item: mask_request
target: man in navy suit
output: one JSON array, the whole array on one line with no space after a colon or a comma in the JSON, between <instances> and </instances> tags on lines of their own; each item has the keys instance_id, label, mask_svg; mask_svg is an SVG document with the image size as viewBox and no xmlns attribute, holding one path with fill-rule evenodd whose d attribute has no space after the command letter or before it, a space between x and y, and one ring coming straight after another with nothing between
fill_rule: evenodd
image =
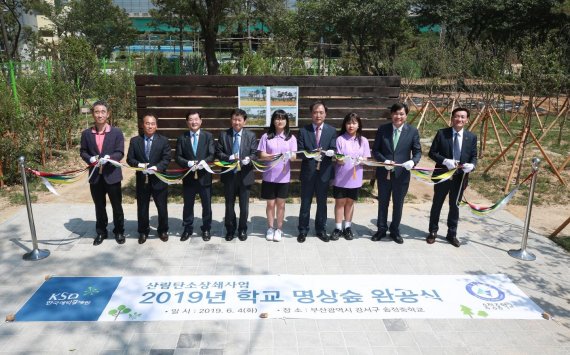
<instances>
[{"instance_id":1,"label":"man in navy suit","mask_svg":"<svg viewBox=\"0 0 570 355\"><path fill-rule=\"evenodd\" d=\"M477 136L464 128L469 119L469 110L465 108L455 108L452 113L452 127L438 130L430 148L429 157L436 162L434 175L439 172L444 173L455 168L459 168L451 179L434 185L434 195L430 213L429 232L426 242L432 245L436 240L441 209L447 195L449 195L449 211L447 221L448 230L446 238L449 243L456 247L460 246L457 236L457 230L459 215L458 201L460 201L463 191L467 186L469 173L474 169L477 162Z\"/></svg>"},{"instance_id":2,"label":"man in navy suit","mask_svg":"<svg viewBox=\"0 0 570 355\"><path fill-rule=\"evenodd\" d=\"M163 172L166 170L171 159L171 149L167 138L157 133L156 134L158 117L153 114L146 114L143 118L143 134L131 138L127 158L128 166L143 168L146 170L136 172L136 188L138 228L139 236L138 243L142 244L146 242L150 230L149 223L149 211L150 197L152 196L158 212L158 223L157 232L160 239L164 242L168 241L168 212L167 208L168 190L168 185L153 174L158 171Z\"/></svg>"},{"instance_id":3,"label":"man in navy suit","mask_svg":"<svg viewBox=\"0 0 570 355\"><path fill-rule=\"evenodd\" d=\"M227 173L221 175L221 180L224 185L226 241L234 240L236 228L238 229L238 239L244 242L247 238L247 223L249 208L249 201L250 189L255 180L254 172L251 160L255 158L257 154L257 140L254 132L244 128L247 117L247 113L241 109L234 109L231 114L231 128L221 133L217 142L216 150L216 154L219 160L230 162L238 162L240 169ZM234 208L236 196L239 196L239 206L240 210L239 225L237 225L236 216Z\"/></svg>"},{"instance_id":4,"label":"man in navy suit","mask_svg":"<svg viewBox=\"0 0 570 355\"><path fill-rule=\"evenodd\" d=\"M302 160L300 173L301 191L301 203L298 228L299 234L296 240L300 243L305 242L309 228L310 212L313 195L316 195L317 208L315 220L315 229L317 237L325 242L329 242L330 238L326 233L327 210L327 194L330 182L334 177L334 168L332 161L336 147L336 129L325 123L326 116L328 109L322 101L316 101L310 107L313 122L299 130L298 147L299 151L315 152L315 151L323 152L314 158L308 158L303 154L298 154Z\"/></svg>"},{"instance_id":5,"label":"man in navy suit","mask_svg":"<svg viewBox=\"0 0 570 355\"><path fill-rule=\"evenodd\" d=\"M211 237L211 232L210 234L212 219L211 198L212 194L212 178L211 173L203 169L205 165L214 161L215 155L215 144L212 134L201 129L202 120L200 114L196 111L186 113L186 123L189 130L179 137L177 141L176 154L176 162L182 167L186 167L196 169L194 172L190 172L183 180L183 195L184 199L183 216L183 222L184 230L181 236L180 240L185 241L189 239L193 233L195 196L199 194L202 208L202 224L201 228L203 241L209 241Z\"/></svg>"},{"instance_id":6,"label":"man in navy suit","mask_svg":"<svg viewBox=\"0 0 570 355\"><path fill-rule=\"evenodd\" d=\"M103 101L98 101L93 104L91 111L95 121L94 126L83 131L81 136L80 149L80 156L87 163L92 164L99 161L99 165L90 168L91 179L89 179L91 195L95 205L96 217L96 231L97 235L92 244L99 245L107 236L108 217L106 211L106 195L108 194L112 207L115 239L120 244L125 243L124 230L124 215L122 207L122 195L121 188L122 172L121 168L108 163L108 160L120 161L124 155L124 136L120 129L109 125L107 121L110 115L109 106Z\"/></svg>"},{"instance_id":7,"label":"man in navy suit","mask_svg":"<svg viewBox=\"0 0 570 355\"><path fill-rule=\"evenodd\" d=\"M375 159L386 164L402 164L398 166L377 167L376 174L378 185L378 198L379 202L377 223L378 231L372 236L372 241L378 241L385 237L388 229L391 237L396 243L402 244L403 240L400 234L399 227L401 220L404 200L408 190L410 179L410 171L419 161L421 157L421 148L418 130L406 123L408 108L404 103L396 103L390 108L392 122L379 127L376 134L372 152ZM392 220L389 228L387 222L388 208L392 197Z\"/></svg>"}]
</instances>

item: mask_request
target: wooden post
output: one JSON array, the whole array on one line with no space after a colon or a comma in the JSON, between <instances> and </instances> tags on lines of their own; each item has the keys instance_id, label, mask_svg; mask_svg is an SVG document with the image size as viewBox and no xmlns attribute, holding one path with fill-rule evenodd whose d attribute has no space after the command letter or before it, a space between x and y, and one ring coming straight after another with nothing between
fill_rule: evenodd
<instances>
[{"instance_id":1,"label":"wooden post","mask_svg":"<svg viewBox=\"0 0 570 355\"><path fill-rule=\"evenodd\" d=\"M555 237L569 224L570 224L570 217L565 221L558 227L556 229L549 237L551 239Z\"/></svg>"}]
</instances>

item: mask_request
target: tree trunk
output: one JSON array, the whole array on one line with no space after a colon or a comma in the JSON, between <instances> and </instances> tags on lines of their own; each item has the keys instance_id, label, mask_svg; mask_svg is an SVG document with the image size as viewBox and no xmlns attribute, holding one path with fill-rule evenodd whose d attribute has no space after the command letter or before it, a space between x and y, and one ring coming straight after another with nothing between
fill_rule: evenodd
<instances>
[{"instance_id":1,"label":"tree trunk","mask_svg":"<svg viewBox=\"0 0 570 355\"><path fill-rule=\"evenodd\" d=\"M202 25L202 28L204 32L204 49L206 57L206 62L208 71L208 75L218 75L219 64L216 57L216 52L217 26L215 26L212 28Z\"/></svg>"},{"instance_id":2,"label":"tree trunk","mask_svg":"<svg viewBox=\"0 0 570 355\"><path fill-rule=\"evenodd\" d=\"M3 166L3 162L4 161L0 160L0 188L3 188L4 186L4 179Z\"/></svg>"}]
</instances>

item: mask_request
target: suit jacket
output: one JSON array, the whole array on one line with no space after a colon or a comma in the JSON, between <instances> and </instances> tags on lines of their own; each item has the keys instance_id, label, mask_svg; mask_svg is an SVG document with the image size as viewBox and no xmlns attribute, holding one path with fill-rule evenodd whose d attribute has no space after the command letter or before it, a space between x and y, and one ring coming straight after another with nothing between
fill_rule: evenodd
<instances>
[{"instance_id":1,"label":"suit jacket","mask_svg":"<svg viewBox=\"0 0 570 355\"><path fill-rule=\"evenodd\" d=\"M434 172L435 176L439 175L448 171L447 167L443 163L444 159L453 159L453 127L450 127L438 130L429 151L429 157L436 162L436 168L439 169ZM460 164L469 163L476 165L477 163L477 136L471 132L464 129L463 132L461 153L460 160ZM463 170L459 170L457 174L463 174ZM466 176L464 182L466 184L468 175Z\"/></svg>"},{"instance_id":2,"label":"suit jacket","mask_svg":"<svg viewBox=\"0 0 570 355\"><path fill-rule=\"evenodd\" d=\"M241 137L239 159L242 160L247 156L252 160L256 158L257 154L257 139L254 132L243 128L241 133ZM216 155L219 160L224 161L229 161L230 154L232 156L233 140L233 129L229 128L228 130L222 131L217 142L216 149ZM245 166L241 165L241 176L243 180L243 184L246 186L252 185L255 180L253 165L251 163ZM234 174L231 173L221 174L221 181L225 183L232 180Z\"/></svg>"},{"instance_id":3,"label":"suit jacket","mask_svg":"<svg viewBox=\"0 0 570 355\"><path fill-rule=\"evenodd\" d=\"M190 130L181 135L177 140L175 160L182 167L187 168L189 161L199 161L203 160L209 163L213 162L215 158L215 142L212 134L201 129L198 139L198 143L196 155L194 153L192 147L191 134ZM195 173L189 173L183 180L183 185L193 184L197 182L202 186L208 186L212 184L212 175L203 169L197 171L198 180L194 179Z\"/></svg>"},{"instance_id":4,"label":"suit jacket","mask_svg":"<svg viewBox=\"0 0 570 355\"><path fill-rule=\"evenodd\" d=\"M336 129L327 123L323 123L319 144L317 146L315 131L312 123L307 125L299 130L298 145L298 150L303 151L311 152L320 148L324 151L332 149L336 151ZM329 184L327 183L334 178L334 167L332 163L332 158L324 156L321 162L319 171L316 170L318 163L315 159L307 158L304 154L299 154L298 157L302 159L300 174L300 181L310 179L313 175L317 174L321 182Z\"/></svg>"},{"instance_id":5,"label":"suit jacket","mask_svg":"<svg viewBox=\"0 0 570 355\"><path fill-rule=\"evenodd\" d=\"M155 132L149 155L149 159L146 158L145 151L145 143L144 134L139 135L131 138L127 158L128 166L137 167L139 163L148 163L148 167L156 166L159 172L163 172L166 170L171 159L171 149L167 138ZM168 185L153 175L149 175L149 182L153 189L162 189L167 187ZM145 177L143 173L137 170L136 175L136 182L137 186L142 186L145 182Z\"/></svg>"},{"instance_id":6,"label":"suit jacket","mask_svg":"<svg viewBox=\"0 0 570 355\"><path fill-rule=\"evenodd\" d=\"M409 160L413 161L415 166L418 164L421 157L421 147L418 130L405 122L402 128L396 149L393 149L393 127L392 123L388 123L379 127L376 134L373 146L372 154L376 161L382 162L389 160L399 163L403 163ZM411 173L402 167L394 167L393 174L394 179L403 183L409 183ZM377 167L376 174L378 180L387 180L388 171L383 167Z\"/></svg>"},{"instance_id":7,"label":"suit jacket","mask_svg":"<svg viewBox=\"0 0 570 355\"><path fill-rule=\"evenodd\" d=\"M111 160L120 161L124 156L124 137L122 131L118 128L112 126L110 131L106 133L102 148L100 152L95 141L95 136L92 132L92 128L88 128L82 132L80 146L80 156L88 165L91 157L99 155L99 158L109 154ZM110 184L119 183L122 179L122 168L121 168L108 163L103 166L102 174L106 183ZM99 173L99 169L97 166L89 181L92 185L98 183L101 175ZM92 166L89 170L90 174L94 168Z\"/></svg>"}]
</instances>

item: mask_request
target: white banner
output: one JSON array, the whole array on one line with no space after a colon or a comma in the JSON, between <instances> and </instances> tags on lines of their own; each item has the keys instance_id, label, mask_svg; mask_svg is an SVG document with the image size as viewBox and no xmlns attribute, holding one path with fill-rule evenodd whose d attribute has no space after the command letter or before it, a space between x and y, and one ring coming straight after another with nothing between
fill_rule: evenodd
<instances>
[{"instance_id":1,"label":"white banner","mask_svg":"<svg viewBox=\"0 0 570 355\"><path fill-rule=\"evenodd\" d=\"M123 277L99 318L100 321L148 321L167 320L276 318L349 319L437 318L518 319L541 319L542 310L505 276L500 275L282 275L238 276Z\"/></svg>"}]
</instances>

